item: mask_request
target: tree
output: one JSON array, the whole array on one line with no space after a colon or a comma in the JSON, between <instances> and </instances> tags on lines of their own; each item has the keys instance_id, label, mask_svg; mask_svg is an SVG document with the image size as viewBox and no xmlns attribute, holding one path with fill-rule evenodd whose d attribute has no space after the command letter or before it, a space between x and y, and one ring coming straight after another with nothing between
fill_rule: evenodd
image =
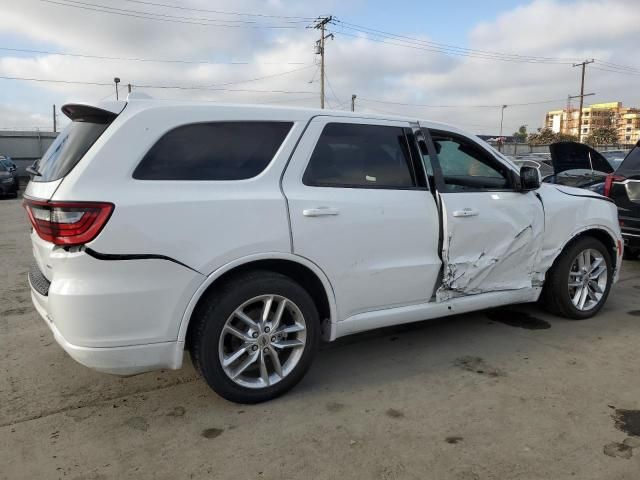
<instances>
[{"instance_id":1,"label":"tree","mask_svg":"<svg viewBox=\"0 0 640 480\"><path fill-rule=\"evenodd\" d=\"M578 141L576 136L564 133L554 133L550 128L539 129L538 133L528 134L528 143L531 145L547 145L558 142L563 141Z\"/></svg>"},{"instance_id":2,"label":"tree","mask_svg":"<svg viewBox=\"0 0 640 480\"><path fill-rule=\"evenodd\" d=\"M521 125L516 133L515 131L512 136L514 137L515 141L519 143L523 143L526 142L528 135L527 130L527 126L525 125Z\"/></svg>"},{"instance_id":3,"label":"tree","mask_svg":"<svg viewBox=\"0 0 640 480\"><path fill-rule=\"evenodd\" d=\"M609 145L618 143L618 135L616 127L613 125L609 125L607 126L599 127L593 130L584 140L584 142L590 145Z\"/></svg>"}]
</instances>

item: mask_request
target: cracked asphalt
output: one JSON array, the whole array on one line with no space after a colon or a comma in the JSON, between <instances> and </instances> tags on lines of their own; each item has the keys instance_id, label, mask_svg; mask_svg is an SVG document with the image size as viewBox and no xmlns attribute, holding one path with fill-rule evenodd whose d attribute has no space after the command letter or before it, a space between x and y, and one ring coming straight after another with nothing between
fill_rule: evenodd
<instances>
[{"instance_id":1,"label":"cracked asphalt","mask_svg":"<svg viewBox=\"0 0 640 480\"><path fill-rule=\"evenodd\" d=\"M622 276L603 311L591 320L574 322L549 315L536 306L528 305L375 331L342 339L322 347L310 372L297 388L278 400L254 406L236 405L218 398L195 373L188 360L183 370L155 372L128 378L113 377L86 369L66 356L31 305L26 275L31 259L28 224L19 200L3 199L0 208L0 479L68 478L72 479L147 478L331 479L336 478L389 479L637 479L640 475L640 262L624 262Z\"/></svg>"}]
</instances>

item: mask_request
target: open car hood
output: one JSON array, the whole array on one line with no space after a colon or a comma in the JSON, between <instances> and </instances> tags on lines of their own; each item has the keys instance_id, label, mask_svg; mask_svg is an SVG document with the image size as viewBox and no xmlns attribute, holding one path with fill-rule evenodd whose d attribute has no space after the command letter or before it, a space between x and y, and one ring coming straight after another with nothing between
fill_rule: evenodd
<instances>
[{"instance_id":1,"label":"open car hood","mask_svg":"<svg viewBox=\"0 0 640 480\"><path fill-rule=\"evenodd\" d=\"M581 143L570 141L553 143L549 146L553 168L556 175L562 172L570 170L591 170L608 174L613 172L613 168L609 163L604 156L589 146Z\"/></svg>"}]
</instances>

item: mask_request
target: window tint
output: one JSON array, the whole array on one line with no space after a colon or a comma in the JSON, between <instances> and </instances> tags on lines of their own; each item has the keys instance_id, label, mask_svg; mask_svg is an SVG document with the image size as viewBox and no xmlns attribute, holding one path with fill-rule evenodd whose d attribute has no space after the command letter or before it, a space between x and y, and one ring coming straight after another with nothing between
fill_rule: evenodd
<instances>
[{"instance_id":1,"label":"window tint","mask_svg":"<svg viewBox=\"0 0 640 480\"><path fill-rule=\"evenodd\" d=\"M432 137L442 172L444 183L449 191L470 191L500 189L509 188L508 169L501 165L479 146L461 137L438 132L431 131Z\"/></svg>"},{"instance_id":2,"label":"window tint","mask_svg":"<svg viewBox=\"0 0 640 480\"><path fill-rule=\"evenodd\" d=\"M291 122L211 122L185 125L174 129L165 134L147 153L134 172L133 177L137 179L150 180L238 180L251 178L261 173L271 161L293 125Z\"/></svg>"},{"instance_id":3,"label":"window tint","mask_svg":"<svg viewBox=\"0 0 640 480\"><path fill-rule=\"evenodd\" d=\"M627 176L640 175L640 143L629 153L620 166L616 173Z\"/></svg>"},{"instance_id":4,"label":"window tint","mask_svg":"<svg viewBox=\"0 0 640 480\"><path fill-rule=\"evenodd\" d=\"M47 182L57 180L67 175L75 166L106 129L115 116L107 117L103 123L97 123L81 121L74 121L61 132L42 158L36 165L36 168L41 175L32 177L33 182Z\"/></svg>"},{"instance_id":5,"label":"window tint","mask_svg":"<svg viewBox=\"0 0 640 480\"><path fill-rule=\"evenodd\" d=\"M410 188L416 186L415 174L411 161L404 129L399 127L337 123L330 123L325 126L312 155L302 181L307 185L320 186L374 188Z\"/></svg>"}]
</instances>

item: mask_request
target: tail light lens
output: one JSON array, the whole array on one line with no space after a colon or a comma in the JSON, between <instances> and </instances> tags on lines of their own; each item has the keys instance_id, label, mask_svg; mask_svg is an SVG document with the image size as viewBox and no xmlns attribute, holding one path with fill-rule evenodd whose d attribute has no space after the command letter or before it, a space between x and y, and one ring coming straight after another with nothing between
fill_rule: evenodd
<instances>
[{"instance_id":1,"label":"tail light lens","mask_svg":"<svg viewBox=\"0 0 640 480\"><path fill-rule=\"evenodd\" d=\"M613 182L617 182L625 180L625 177L618 175L612 174L608 174L605 180L603 195L607 197L610 197Z\"/></svg>"},{"instance_id":2,"label":"tail light lens","mask_svg":"<svg viewBox=\"0 0 640 480\"><path fill-rule=\"evenodd\" d=\"M51 242L57 245L73 246L88 243L98 235L108 220L114 208L114 204L98 202L66 202L34 200L26 198L24 204L30 220L36 232L43 240Z\"/></svg>"}]
</instances>

